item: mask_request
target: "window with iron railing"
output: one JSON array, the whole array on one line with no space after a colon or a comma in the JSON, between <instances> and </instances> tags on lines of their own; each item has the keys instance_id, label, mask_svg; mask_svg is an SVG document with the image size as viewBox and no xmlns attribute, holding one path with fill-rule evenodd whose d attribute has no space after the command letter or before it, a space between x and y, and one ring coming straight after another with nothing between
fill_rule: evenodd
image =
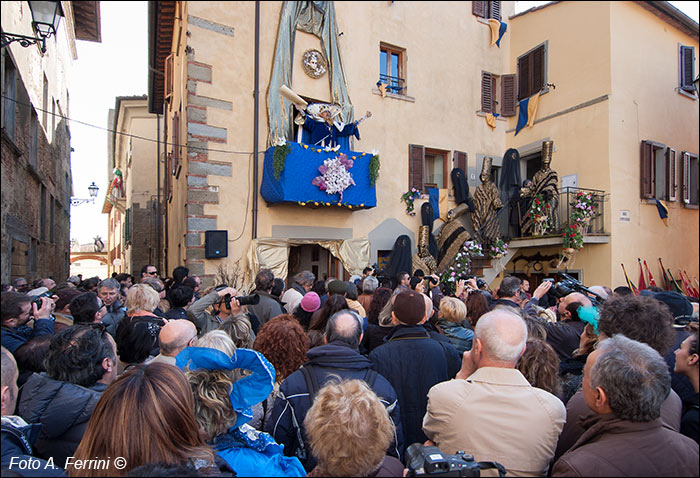
<instances>
[{"instance_id":1,"label":"window with iron railing","mask_svg":"<svg viewBox=\"0 0 700 478\"><path fill-rule=\"evenodd\" d=\"M388 92L401 95L406 95L405 62L405 50L392 46L380 44L380 72L378 86L384 84Z\"/></svg>"}]
</instances>

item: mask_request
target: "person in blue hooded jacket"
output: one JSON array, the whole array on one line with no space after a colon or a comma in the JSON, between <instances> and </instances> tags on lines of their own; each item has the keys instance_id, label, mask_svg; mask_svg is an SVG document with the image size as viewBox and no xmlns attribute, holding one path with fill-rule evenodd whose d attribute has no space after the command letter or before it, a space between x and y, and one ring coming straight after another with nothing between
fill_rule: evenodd
<instances>
[{"instance_id":1,"label":"person in blue hooded jacket","mask_svg":"<svg viewBox=\"0 0 700 478\"><path fill-rule=\"evenodd\" d=\"M235 349L231 340L230 348L233 352L229 355L215 348L197 347L186 347L176 358L176 365L185 371L194 392L195 404L195 414L198 424L217 454L239 477L254 476L305 476L306 472L297 458L284 456L282 447L268 434L257 430L247 424L253 416L251 407L265 400L273 389L275 374L274 368L261 353L247 349ZM243 376L240 371L247 371L249 375Z\"/></svg>"}]
</instances>

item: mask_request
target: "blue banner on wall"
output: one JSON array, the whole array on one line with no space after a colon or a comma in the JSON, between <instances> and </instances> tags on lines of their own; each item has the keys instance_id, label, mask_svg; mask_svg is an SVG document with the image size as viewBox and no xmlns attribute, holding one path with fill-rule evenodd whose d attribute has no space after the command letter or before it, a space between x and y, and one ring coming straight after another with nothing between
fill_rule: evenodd
<instances>
[{"instance_id":1,"label":"blue banner on wall","mask_svg":"<svg viewBox=\"0 0 700 478\"><path fill-rule=\"evenodd\" d=\"M372 154L341 149L336 152L328 152L318 147L288 141L289 151L278 181L275 177L274 170L274 155L275 147L269 147L265 154L262 180L260 192L263 198L269 203L293 203L310 206L339 206L340 194L328 194L312 183L315 178L321 175L319 168L326 159L332 159L343 153L353 160L353 166L349 170L355 184L348 187L343 193L341 206L352 209L371 208L376 206L376 187L370 187L369 170L369 164Z\"/></svg>"}]
</instances>

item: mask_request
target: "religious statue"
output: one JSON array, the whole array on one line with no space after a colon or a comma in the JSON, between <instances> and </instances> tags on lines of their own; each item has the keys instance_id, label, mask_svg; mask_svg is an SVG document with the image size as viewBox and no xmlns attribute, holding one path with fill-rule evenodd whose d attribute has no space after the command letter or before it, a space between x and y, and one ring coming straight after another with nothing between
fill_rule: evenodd
<instances>
[{"instance_id":1,"label":"religious statue","mask_svg":"<svg viewBox=\"0 0 700 478\"><path fill-rule=\"evenodd\" d=\"M559 225L558 208L559 204L558 173L550 168L553 150L553 141L543 141L542 146L542 162L541 169L534 174L531 185L523 187L520 192L521 198L527 198L531 209L533 202L539 201L536 205L542 209L543 214L537 221L531 213L524 216L521 228L522 235L543 235L547 230L556 231Z\"/></svg>"},{"instance_id":2,"label":"religious statue","mask_svg":"<svg viewBox=\"0 0 700 478\"><path fill-rule=\"evenodd\" d=\"M488 247L498 239L500 234L500 225L497 212L503 205L501 201L499 192L496 186L491 179L492 158L485 156L480 177L482 184L478 186L474 194L474 210L471 214L472 223L475 234L480 240L483 249L488 251Z\"/></svg>"},{"instance_id":3,"label":"religious statue","mask_svg":"<svg viewBox=\"0 0 700 478\"><path fill-rule=\"evenodd\" d=\"M346 148L344 149L349 149L348 140L342 138L347 138L353 136L359 140L360 138L358 126L363 121L373 115L368 110L364 116L355 122L348 124L341 123L338 118L342 110L340 106L335 104L319 103L312 103L304 109L297 107L300 115L295 121L298 124L309 134L308 144L334 147L340 144Z\"/></svg>"},{"instance_id":4,"label":"religious statue","mask_svg":"<svg viewBox=\"0 0 700 478\"><path fill-rule=\"evenodd\" d=\"M437 272L437 264L436 260L437 250L437 243L432 233L433 213L433 207L428 201L421 206L421 225L419 229L418 239L417 243L418 251L413 257L413 270L421 269L427 274L433 274Z\"/></svg>"}]
</instances>

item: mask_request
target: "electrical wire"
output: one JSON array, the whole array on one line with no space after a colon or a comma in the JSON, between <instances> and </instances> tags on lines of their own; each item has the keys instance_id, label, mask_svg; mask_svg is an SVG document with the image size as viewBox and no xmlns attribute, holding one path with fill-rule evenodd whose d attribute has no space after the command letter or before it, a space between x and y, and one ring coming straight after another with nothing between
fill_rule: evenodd
<instances>
[{"instance_id":1,"label":"electrical wire","mask_svg":"<svg viewBox=\"0 0 700 478\"><path fill-rule=\"evenodd\" d=\"M25 103L4 95L2 95L2 98L13 102L21 106L32 107L36 110L47 114L65 119L71 122L83 125L132 138L155 143L158 143L158 140L118 131L108 128L77 120L64 115L39 108L30 103ZM247 155L252 155L255 153L248 151L236 151L217 149L207 148L183 144L170 143L166 141L160 141L160 143L169 146L183 147L192 150L230 154ZM264 154L264 150L258 153L260 154Z\"/></svg>"}]
</instances>

